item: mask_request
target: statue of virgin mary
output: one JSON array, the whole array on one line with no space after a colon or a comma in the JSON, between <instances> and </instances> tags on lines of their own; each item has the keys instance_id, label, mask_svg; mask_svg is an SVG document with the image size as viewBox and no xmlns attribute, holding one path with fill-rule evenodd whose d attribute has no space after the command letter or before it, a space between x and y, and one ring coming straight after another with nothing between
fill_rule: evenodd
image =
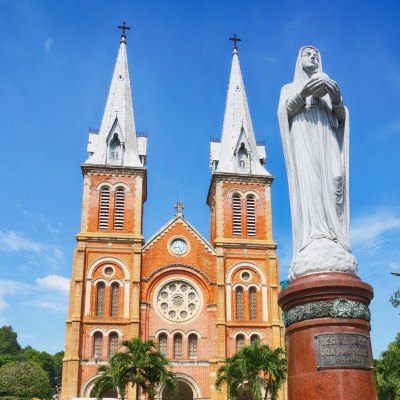
<instances>
[{"instance_id":1,"label":"statue of virgin mary","mask_svg":"<svg viewBox=\"0 0 400 400\"><path fill-rule=\"evenodd\" d=\"M319 51L311 46L301 47L296 64L294 81L282 87L278 111L278 115L288 177L293 235L293 259L290 266L289 279L291 280L306 274L327 271L357 273L357 261L351 253L349 245L349 178L348 174L349 164L349 114L343 103L337 83L322 72L322 65Z\"/></svg>"}]
</instances>

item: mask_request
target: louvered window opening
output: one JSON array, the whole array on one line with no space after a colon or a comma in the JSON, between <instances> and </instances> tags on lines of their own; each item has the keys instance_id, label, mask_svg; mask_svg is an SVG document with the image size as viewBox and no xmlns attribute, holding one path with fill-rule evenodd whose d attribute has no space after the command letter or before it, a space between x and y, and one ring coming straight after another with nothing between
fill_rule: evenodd
<instances>
[{"instance_id":1,"label":"louvered window opening","mask_svg":"<svg viewBox=\"0 0 400 400\"><path fill-rule=\"evenodd\" d=\"M247 196L247 235L250 236L255 236L256 234L256 229L255 208L255 197L251 195L252 196Z\"/></svg>"},{"instance_id":2,"label":"louvered window opening","mask_svg":"<svg viewBox=\"0 0 400 400\"><path fill-rule=\"evenodd\" d=\"M189 358L197 358L197 342L198 340L196 335L195 334L191 334L189 337Z\"/></svg>"},{"instance_id":3,"label":"louvered window opening","mask_svg":"<svg viewBox=\"0 0 400 400\"><path fill-rule=\"evenodd\" d=\"M174 358L181 358L182 356L182 336L180 335L175 335L174 338Z\"/></svg>"},{"instance_id":4,"label":"louvered window opening","mask_svg":"<svg viewBox=\"0 0 400 400\"><path fill-rule=\"evenodd\" d=\"M94 347L93 354L94 358L100 358L102 355L102 353L103 337L101 333L98 332L94 334Z\"/></svg>"},{"instance_id":5,"label":"louvered window opening","mask_svg":"<svg viewBox=\"0 0 400 400\"><path fill-rule=\"evenodd\" d=\"M165 334L161 334L159 337L158 348L159 352L165 356L167 356L167 335Z\"/></svg>"},{"instance_id":6,"label":"louvered window opening","mask_svg":"<svg viewBox=\"0 0 400 400\"><path fill-rule=\"evenodd\" d=\"M233 215L233 234L236 235L241 235L242 233L242 217L241 202L241 198L239 195L235 195L232 197Z\"/></svg>"},{"instance_id":7,"label":"louvered window opening","mask_svg":"<svg viewBox=\"0 0 400 400\"><path fill-rule=\"evenodd\" d=\"M115 194L115 214L114 225L114 229L118 230L122 230L124 227L124 217L125 195L125 190L122 188L117 188Z\"/></svg>"},{"instance_id":8,"label":"louvered window opening","mask_svg":"<svg viewBox=\"0 0 400 400\"><path fill-rule=\"evenodd\" d=\"M119 284L117 283L113 283L111 286L111 316L116 317L114 316L118 316L119 306Z\"/></svg>"},{"instance_id":9,"label":"louvered window opening","mask_svg":"<svg viewBox=\"0 0 400 400\"><path fill-rule=\"evenodd\" d=\"M105 284L101 282L98 284L97 285L97 289L96 308L96 316L104 317L104 308L105 288Z\"/></svg>"},{"instance_id":10,"label":"louvered window opening","mask_svg":"<svg viewBox=\"0 0 400 400\"><path fill-rule=\"evenodd\" d=\"M257 340L259 340L259 339L258 335L252 335L250 339L251 343L252 343Z\"/></svg>"},{"instance_id":11,"label":"louvered window opening","mask_svg":"<svg viewBox=\"0 0 400 400\"><path fill-rule=\"evenodd\" d=\"M109 216L110 194L110 189L107 187L105 187L101 189L100 196L100 208L99 221L99 225L100 229L108 229L109 221Z\"/></svg>"},{"instance_id":12,"label":"louvered window opening","mask_svg":"<svg viewBox=\"0 0 400 400\"><path fill-rule=\"evenodd\" d=\"M118 350L119 344L119 339L118 334L114 332L109 335L109 355L111 356L115 354Z\"/></svg>"},{"instance_id":13,"label":"louvered window opening","mask_svg":"<svg viewBox=\"0 0 400 400\"><path fill-rule=\"evenodd\" d=\"M256 320L257 318L257 292L256 288L252 287L251 287L249 291L249 301L250 313L249 311L250 316L250 320Z\"/></svg>"},{"instance_id":14,"label":"louvered window opening","mask_svg":"<svg viewBox=\"0 0 400 400\"><path fill-rule=\"evenodd\" d=\"M243 311L243 289L240 287L239 286L236 290L236 318L237 320L241 320L244 318Z\"/></svg>"},{"instance_id":15,"label":"louvered window opening","mask_svg":"<svg viewBox=\"0 0 400 400\"><path fill-rule=\"evenodd\" d=\"M237 335L236 338L236 352L241 350L244 346L245 342L244 337L243 335Z\"/></svg>"}]
</instances>

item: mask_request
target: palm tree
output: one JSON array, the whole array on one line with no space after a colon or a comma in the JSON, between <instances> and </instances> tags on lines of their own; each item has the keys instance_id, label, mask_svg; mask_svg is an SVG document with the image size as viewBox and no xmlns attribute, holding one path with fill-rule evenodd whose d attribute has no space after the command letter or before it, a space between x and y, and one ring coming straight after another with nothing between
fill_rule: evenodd
<instances>
[{"instance_id":1,"label":"palm tree","mask_svg":"<svg viewBox=\"0 0 400 400\"><path fill-rule=\"evenodd\" d=\"M264 390L264 400L270 395L271 400L276 400L278 395L278 390L283 383L286 377L287 363L284 350L280 348L272 350L267 344L263 345L256 339L251 345L245 346L232 357L226 360L226 364L218 369L215 385L219 389L225 382L227 385L228 395L231 400L262 400Z\"/></svg>"},{"instance_id":2,"label":"palm tree","mask_svg":"<svg viewBox=\"0 0 400 400\"><path fill-rule=\"evenodd\" d=\"M117 391L122 400L124 400L126 395L126 388L129 382L129 373L128 365L117 358L119 357L112 356L110 359L109 365L103 365L99 367L98 371L100 374L95 380L93 390L95 394L97 399L100 399L110 391Z\"/></svg>"},{"instance_id":3,"label":"palm tree","mask_svg":"<svg viewBox=\"0 0 400 400\"><path fill-rule=\"evenodd\" d=\"M145 393L147 393L150 399L154 398L158 385L162 383L174 392L177 388L175 375L166 369L169 363L166 357L161 353L155 350L155 344L152 340L144 341L137 337L129 341L123 341L122 346L126 347L122 351L116 352L110 359L109 366L101 366L98 371L101 373L95 380L94 391L99 400L110 390L117 390L122 399L125 399L127 385L130 383L132 387L136 386L136 399L139 399L139 387Z\"/></svg>"}]
</instances>

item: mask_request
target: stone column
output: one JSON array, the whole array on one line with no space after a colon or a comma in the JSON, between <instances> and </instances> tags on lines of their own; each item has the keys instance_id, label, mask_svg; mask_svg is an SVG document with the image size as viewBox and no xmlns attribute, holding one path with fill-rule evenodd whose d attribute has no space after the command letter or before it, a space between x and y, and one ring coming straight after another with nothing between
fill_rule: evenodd
<instances>
[{"instance_id":1,"label":"stone column","mask_svg":"<svg viewBox=\"0 0 400 400\"><path fill-rule=\"evenodd\" d=\"M289 400L376 400L376 394L370 338L370 314L368 306L373 296L373 291L371 286L363 282L356 276L348 273L332 272L308 274L293 280L279 296L279 303L285 314L286 335L288 358L288 390Z\"/></svg>"}]
</instances>

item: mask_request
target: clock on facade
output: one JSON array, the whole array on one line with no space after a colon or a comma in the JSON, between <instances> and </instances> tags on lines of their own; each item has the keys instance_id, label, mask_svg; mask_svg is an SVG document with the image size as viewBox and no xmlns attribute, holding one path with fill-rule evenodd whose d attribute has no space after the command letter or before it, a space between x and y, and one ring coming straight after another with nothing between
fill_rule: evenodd
<instances>
[{"instance_id":1,"label":"clock on facade","mask_svg":"<svg viewBox=\"0 0 400 400\"><path fill-rule=\"evenodd\" d=\"M177 255L181 255L187 252L188 248L188 244L187 243L184 239L180 238L175 238L177 239L172 240L170 244L170 248L171 252Z\"/></svg>"}]
</instances>

